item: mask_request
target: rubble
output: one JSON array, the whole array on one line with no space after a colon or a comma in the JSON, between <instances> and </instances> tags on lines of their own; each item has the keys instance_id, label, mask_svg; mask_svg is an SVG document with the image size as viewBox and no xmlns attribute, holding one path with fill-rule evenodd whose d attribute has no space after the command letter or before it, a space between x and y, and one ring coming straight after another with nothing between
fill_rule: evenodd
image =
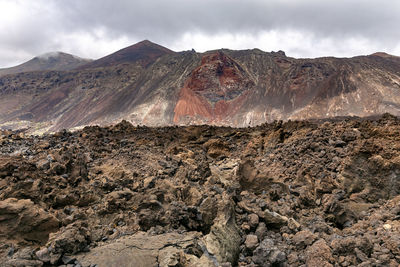
<instances>
[{"instance_id":1,"label":"rubble","mask_svg":"<svg viewBox=\"0 0 400 267\"><path fill-rule=\"evenodd\" d=\"M53 135L33 136L3 132L0 153L0 266L125 266L128 261L145 266L398 266L400 261L400 121L395 117L386 115L378 118L291 122L266 124L252 128L231 128L203 126L151 128L131 125L126 122L105 128L88 127L76 132L61 132Z\"/></svg>"}]
</instances>

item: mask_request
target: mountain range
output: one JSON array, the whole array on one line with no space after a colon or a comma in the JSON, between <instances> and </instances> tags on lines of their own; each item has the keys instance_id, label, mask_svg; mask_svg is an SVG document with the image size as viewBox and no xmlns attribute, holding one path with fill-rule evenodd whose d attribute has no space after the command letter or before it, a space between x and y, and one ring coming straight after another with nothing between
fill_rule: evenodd
<instances>
[{"instance_id":1,"label":"mountain range","mask_svg":"<svg viewBox=\"0 0 400 267\"><path fill-rule=\"evenodd\" d=\"M42 55L16 67L0 70L0 128L26 128L35 133L51 132L63 129L72 129L95 124L104 125L126 120L136 124L153 126L200 124L222 125L238 127L252 126L275 120L316 119L340 116L370 116L388 112L400 116L400 58L381 52L370 55L347 58L328 57L312 59L298 59L286 56L283 51L265 52L258 49L244 50L221 49L199 53L192 51L175 52L146 40L96 60L89 60L59 52Z\"/></svg>"}]
</instances>

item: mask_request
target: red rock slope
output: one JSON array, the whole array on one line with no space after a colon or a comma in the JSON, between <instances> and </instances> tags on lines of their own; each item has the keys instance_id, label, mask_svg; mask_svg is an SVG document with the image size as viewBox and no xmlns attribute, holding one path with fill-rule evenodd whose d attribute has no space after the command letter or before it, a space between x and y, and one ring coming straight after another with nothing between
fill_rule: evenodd
<instances>
[{"instance_id":1,"label":"red rock slope","mask_svg":"<svg viewBox=\"0 0 400 267\"><path fill-rule=\"evenodd\" d=\"M185 82L183 87L180 92L179 99L174 110L174 123L186 123L197 117L210 122L214 122L224 120L237 112L240 108L249 90L254 87L254 83L244 69L230 57L221 52L216 52L211 54L207 54L202 57L201 65L192 71L191 75Z\"/></svg>"}]
</instances>

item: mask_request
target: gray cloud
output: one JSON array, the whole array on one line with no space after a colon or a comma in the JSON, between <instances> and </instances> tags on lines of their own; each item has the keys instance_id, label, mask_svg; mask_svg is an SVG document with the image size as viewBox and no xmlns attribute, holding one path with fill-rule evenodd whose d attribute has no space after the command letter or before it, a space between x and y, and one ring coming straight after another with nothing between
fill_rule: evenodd
<instances>
[{"instance_id":1,"label":"gray cloud","mask_svg":"<svg viewBox=\"0 0 400 267\"><path fill-rule=\"evenodd\" d=\"M122 0L71 0L67 1L59 0L52 1L38 0L3 0L0 4L0 8L5 14L0 21L0 65L10 65L34 55L52 50L62 50L86 57L100 57L121 47L146 38L174 49L202 49L226 47L237 48L249 48L258 47L265 50L280 48L295 56L317 56L324 55L347 56L372 52L379 50L391 53L400 53L400 32L397 27L400 23L400 2L391 0L323 0L204 0L199 1L189 0L138 0L134 1Z\"/></svg>"}]
</instances>

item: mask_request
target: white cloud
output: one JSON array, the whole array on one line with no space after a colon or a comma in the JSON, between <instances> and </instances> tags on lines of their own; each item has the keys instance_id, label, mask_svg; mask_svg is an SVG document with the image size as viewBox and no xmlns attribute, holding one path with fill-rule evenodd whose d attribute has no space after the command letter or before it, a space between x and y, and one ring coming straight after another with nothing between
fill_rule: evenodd
<instances>
[{"instance_id":1,"label":"white cloud","mask_svg":"<svg viewBox=\"0 0 400 267\"><path fill-rule=\"evenodd\" d=\"M280 31L274 30L250 34L234 34L228 33L209 35L202 33L193 33L187 32L178 40L170 44L171 48L177 51L182 50L189 50L193 48L199 52L221 48L240 49L258 48L264 51L273 51L284 50L288 56L295 57L321 57L325 56L348 57L359 55L370 54L379 50L379 45L363 37L357 37L347 38L339 41L333 38L318 38L310 32L304 32L293 30L284 30Z\"/></svg>"},{"instance_id":2,"label":"white cloud","mask_svg":"<svg viewBox=\"0 0 400 267\"><path fill-rule=\"evenodd\" d=\"M111 53L130 45L141 40L134 40L124 35L112 38L107 33L106 29L99 27L90 32L85 32L81 31L62 34L54 38L52 47L55 49L69 53L82 57L88 58L97 59Z\"/></svg>"},{"instance_id":3,"label":"white cloud","mask_svg":"<svg viewBox=\"0 0 400 267\"><path fill-rule=\"evenodd\" d=\"M62 51L89 58L98 58L141 40L147 39L178 51L194 48L199 51L223 48L238 49L249 49L257 47L265 51L284 50L290 57L351 56L382 51L400 55L400 32L397 27L400 23L400 1L386 0L301 0L204 0L200 1L188 0L112 0L65 0L0 0L0 67L10 66L28 60L37 55L52 51Z\"/></svg>"}]
</instances>

